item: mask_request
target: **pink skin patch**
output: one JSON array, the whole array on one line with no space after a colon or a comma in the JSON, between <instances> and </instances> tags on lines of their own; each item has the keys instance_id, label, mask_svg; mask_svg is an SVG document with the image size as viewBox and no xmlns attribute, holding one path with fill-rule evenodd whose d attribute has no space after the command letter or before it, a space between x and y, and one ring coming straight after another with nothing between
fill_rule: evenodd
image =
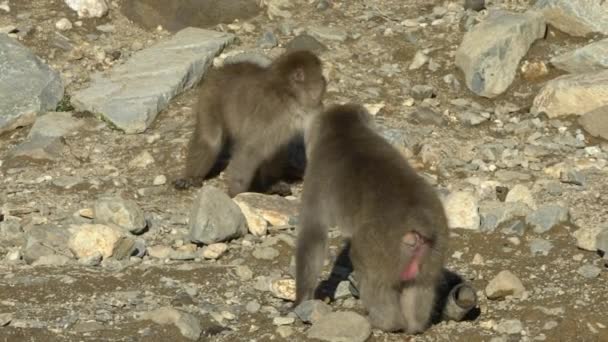
<instances>
[{"instance_id":1,"label":"pink skin patch","mask_svg":"<svg viewBox=\"0 0 608 342\"><path fill-rule=\"evenodd\" d=\"M417 276L419 272L419 265L423 254L428 246L428 242L421 236L417 233L407 233L403 238L403 243L409 246L407 248L413 248L412 257L409 263L403 269L400 276L403 281L409 281L414 280Z\"/></svg>"}]
</instances>

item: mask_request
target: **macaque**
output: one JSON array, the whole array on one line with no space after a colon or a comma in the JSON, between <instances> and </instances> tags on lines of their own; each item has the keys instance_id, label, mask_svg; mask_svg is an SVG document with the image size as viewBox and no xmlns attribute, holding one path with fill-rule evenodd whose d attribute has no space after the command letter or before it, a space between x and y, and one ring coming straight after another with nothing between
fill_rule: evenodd
<instances>
[{"instance_id":1,"label":"macaque","mask_svg":"<svg viewBox=\"0 0 608 342\"><path fill-rule=\"evenodd\" d=\"M304 134L307 160L296 251L296 306L303 301L313 299L326 251L328 228L336 225L350 242L350 257L354 270L357 274L360 297L373 327L386 331L403 331L411 334L423 332L430 324L436 299L436 289L442 279L442 273L448 241L447 221L442 204L435 192L410 166L400 152L375 131L371 115L360 105L348 104L335 106L307 121Z\"/></svg>"},{"instance_id":2,"label":"macaque","mask_svg":"<svg viewBox=\"0 0 608 342\"><path fill-rule=\"evenodd\" d=\"M326 81L322 73L322 63L316 55L307 51L295 51L283 54L266 67L250 62L240 62L226 65L218 69L211 70L201 85L196 113L196 125L187 152L186 168L183 177L174 182L175 188L184 189L194 185L199 186L212 169L223 147L229 146L231 156L226 172L229 196L233 196L249 190L255 178L258 186L266 186L266 178L277 175L277 168L282 168L285 164L277 161L277 156L281 159L286 158L286 146L302 131L305 118L322 110L322 101L326 87Z\"/></svg>"}]
</instances>

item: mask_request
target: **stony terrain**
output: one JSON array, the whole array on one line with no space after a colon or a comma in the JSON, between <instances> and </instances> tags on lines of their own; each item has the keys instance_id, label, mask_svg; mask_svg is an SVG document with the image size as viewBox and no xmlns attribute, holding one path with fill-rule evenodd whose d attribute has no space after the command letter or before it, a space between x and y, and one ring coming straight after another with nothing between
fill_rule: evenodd
<instances>
[{"instance_id":1,"label":"stony terrain","mask_svg":"<svg viewBox=\"0 0 608 342\"><path fill-rule=\"evenodd\" d=\"M246 1L224 1L229 10L215 16L188 9L195 1L179 1L185 8L153 9L161 0L100 0L0 0L0 341L269 341L318 339L332 341L608 341L608 276L605 255L608 251L608 29L608 3L598 0L485 1L486 9L476 8L482 1L466 1L390 0L375 1L263 0L258 12ZM171 184L183 168L185 147L192 130L193 88L207 68L241 58L263 62L293 48L310 48L321 54L329 83L327 103L352 101L364 103L374 115L381 131L435 187L442 197L452 227L448 266L478 289L478 309L461 322L439 322L422 335L388 334L368 328L360 303L351 293L347 279L338 285L333 303L314 302L294 313L289 311L293 294L293 254L298 201L302 183L296 182L289 198L256 194L226 195L223 174L206 182L203 188L176 192ZM326 278L342 246L338 232L332 234Z\"/></svg>"}]
</instances>

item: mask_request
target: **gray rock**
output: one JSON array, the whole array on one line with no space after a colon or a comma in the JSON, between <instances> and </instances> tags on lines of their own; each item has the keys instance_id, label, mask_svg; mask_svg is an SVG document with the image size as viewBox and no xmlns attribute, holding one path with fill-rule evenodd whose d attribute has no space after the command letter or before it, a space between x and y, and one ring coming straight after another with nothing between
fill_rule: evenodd
<instances>
[{"instance_id":1,"label":"gray rock","mask_svg":"<svg viewBox=\"0 0 608 342\"><path fill-rule=\"evenodd\" d=\"M517 235L521 236L524 234L525 230L525 223L521 220L517 220L501 229L501 233L508 235ZM483 228L483 224L482 222L482 226Z\"/></svg>"},{"instance_id":2,"label":"gray rock","mask_svg":"<svg viewBox=\"0 0 608 342\"><path fill-rule=\"evenodd\" d=\"M95 222L103 224L115 224L134 234L141 234L147 226L143 211L134 200L125 199L115 196L112 197L103 197L97 200L94 206L95 218Z\"/></svg>"},{"instance_id":3,"label":"gray rock","mask_svg":"<svg viewBox=\"0 0 608 342\"><path fill-rule=\"evenodd\" d=\"M317 39L310 35L304 33L295 37L289 42L285 46L286 50L289 51L305 50L314 52L318 54L323 53L321 52L327 51L328 48L317 40Z\"/></svg>"},{"instance_id":4,"label":"gray rock","mask_svg":"<svg viewBox=\"0 0 608 342\"><path fill-rule=\"evenodd\" d=\"M608 230L608 226L603 226L598 225L594 226L588 227L583 227L577 230L572 233L577 242L577 247L585 250L594 252L598 250L598 246L597 244L599 235Z\"/></svg>"},{"instance_id":5,"label":"gray rock","mask_svg":"<svg viewBox=\"0 0 608 342\"><path fill-rule=\"evenodd\" d=\"M544 113L551 118L575 114L580 115L590 112L601 107L608 106L608 70L604 71L573 75L567 75L556 78L548 82L540 91L535 98L530 113L535 114Z\"/></svg>"},{"instance_id":6,"label":"gray rock","mask_svg":"<svg viewBox=\"0 0 608 342\"><path fill-rule=\"evenodd\" d=\"M588 34L596 32L606 34L608 34L608 3L602 0L589 0L583 1L561 0L538 0L535 4L536 8L541 10L547 22L562 31L575 36L584 36Z\"/></svg>"},{"instance_id":7,"label":"gray rock","mask_svg":"<svg viewBox=\"0 0 608 342\"><path fill-rule=\"evenodd\" d=\"M585 73L597 71L601 71L608 68L608 39L603 39L583 47L552 58L550 63L558 68L566 71L570 73Z\"/></svg>"},{"instance_id":8,"label":"gray rock","mask_svg":"<svg viewBox=\"0 0 608 342\"><path fill-rule=\"evenodd\" d=\"M253 300L247 303L245 309L246 307L247 312L252 313L256 313L260 310L261 306L256 300Z\"/></svg>"},{"instance_id":9,"label":"gray rock","mask_svg":"<svg viewBox=\"0 0 608 342\"><path fill-rule=\"evenodd\" d=\"M279 251L271 247L259 247L261 248L256 248L252 253L252 254L256 259L267 260L272 260L279 256Z\"/></svg>"},{"instance_id":10,"label":"gray rock","mask_svg":"<svg viewBox=\"0 0 608 342\"><path fill-rule=\"evenodd\" d=\"M499 10L492 11L484 21L465 34L462 42L456 53L456 64L464 73L467 87L477 95L491 98L500 95L510 86L515 77L520 60L527 52L534 41L543 37L545 33L546 26L541 15L533 12L528 12L521 14Z\"/></svg>"},{"instance_id":11,"label":"gray rock","mask_svg":"<svg viewBox=\"0 0 608 342\"><path fill-rule=\"evenodd\" d=\"M597 235L596 240L596 244L597 250L602 252L603 254L604 252L604 258L608 260L608 229L604 229Z\"/></svg>"},{"instance_id":12,"label":"gray rock","mask_svg":"<svg viewBox=\"0 0 608 342\"><path fill-rule=\"evenodd\" d=\"M0 134L19 126L27 125L34 122L36 113L54 110L64 94L63 84L59 74L48 66L23 45L4 34L0 34Z\"/></svg>"},{"instance_id":13,"label":"gray rock","mask_svg":"<svg viewBox=\"0 0 608 342\"><path fill-rule=\"evenodd\" d=\"M158 324L173 324L178 328L183 336L191 340L198 340L202 332L202 329L199 320L194 316L188 313L180 311L170 307L163 307L152 311L144 313L141 318L145 320L150 320Z\"/></svg>"},{"instance_id":14,"label":"gray rock","mask_svg":"<svg viewBox=\"0 0 608 342\"><path fill-rule=\"evenodd\" d=\"M46 255L42 256L32 263L33 266L62 266L67 264L71 262L73 260L72 259L63 255L51 254L50 255Z\"/></svg>"},{"instance_id":15,"label":"gray rock","mask_svg":"<svg viewBox=\"0 0 608 342\"><path fill-rule=\"evenodd\" d=\"M427 125L432 125L441 126L444 122L442 114L435 111L427 107L419 107L416 111L412 113L410 117L415 121L420 124Z\"/></svg>"},{"instance_id":16,"label":"gray rock","mask_svg":"<svg viewBox=\"0 0 608 342\"><path fill-rule=\"evenodd\" d=\"M20 223L18 220L6 220L1 222L0 223L0 237L3 240L16 240L24 237L24 233Z\"/></svg>"},{"instance_id":17,"label":"gray rock","mask_svg":"<svg viewBox=\"0 0 608 342\"><path fill-rule=\"evenodd\" d=\"M255 52L245 52L229 56L224 60L224 64L233 64L237 63L246 62L253 63L263 67L269 66L273 62L270 58L263 54Z\"/></svg>"},{"instance_id":18,"label":"gray rock","mask_svg":"<svg viewBox=\"0 0 608 342\"><path fill-rule=\"evenodd\" d=\"M475 11L479 11L485 8L485 0L465 0L464 6L465 10L469 9Z\"/></svg>"},{"instance_id":19,"label":"gray rock","mask_svg":"<svg viewBox=\"0 0 608 342\"><path fill-rule=\"evenodd\" d=\"M560 175L560 179L562 183L571 184L580 186L584 186L586 183L586 178L584 174L582 172L575 169L569 169L566 171L561 173Z\"/></svg>"},{"instance_id":20,"label":"gray rock","mask_svg":"<svg viewBox=\"0 0 608 342\"><path fill-rule=\"evenodd\" d=\"M172 98L186 89L190 88L198 82L211 64L214 57L228 44L234 40L234 35L196 28L187 28L175 34L172 38L140 51L135 52L128 61L113 68L107 75L99 73L93 74L91 86L75 93L72 98L72 103L77 109L89 111L103 116L114 125L128 133L140 133L146 130L155 118L160 110L164 109Z\"/></svg>"},{"instance_id":21,"label":"gray rock","mask_svg":"<svg viewBox=\"0 0 608 342\"><path fill-rule=\"evenodd\" d=\"M11 322L13 318L13 314L11 313L1 313L0 316L0 327L7 326Z\"/></svg>"},{"instance_id":22,"label":"gray rock","mask_svg":"<svg viewBox=\"0 0 608 342\"><path fill-rule=\"evenodd\" d=\"M555 226L560 223L567 221L569 217L569 213L568 209L558 205L550 204L548 205L543 205L537 210L531 213L526 216L526 224L532 226L535 232L540 234L548 231Z\"/></svg>"},{"instance_id":23,"label":"gray rock","mask_svg":"<svg viewBox=\"0 0 608 342\"><path fill-rule=\"evenodd\" d=\"M324 302L320 300L310 300L300 303L294 310L295 314L297 315L299 319L306 323L313 323L317 321L324 316L328 314L332 311L330 306Z\"/></svg>"},{"instance_id":24,"label":"gray rock","mask_svg":"<svg viewBox=\"0 0 608 342\"><path fill-rule=\"evenodd\" d=\"M332 342L362 342L367 340L371 334L371 326L367 319L356 313L352 312L336 312L325 315L323 320L320 320L314 323L307 333L309 338Z\"/></svg>"},{"instance_id":25,"label":"gray rock","mask_svg":"<svg viewBox=\"0 0 608 342\"><path fill-rule=\"evenodd\" d=\"M189 223L191 241L197 243L211 244L224 241L244 235L248 230L245 218L237 204L233 202L230 197L220 190L211 186L203 186L193 204L191 211Z\"/></svg>"},{"instance_id":26,"label":"gray rock","mask_svg":"<svg viewBox=\"0 0 608 342\"><path fill-rule=\"evenodd\" d=\"M531 209L526 204L519 202L509 202L489 201L481 203L479 210L481 218L481 231L489 232L493 231L503 223L511 220L517 217L524 217L530 213Z\"/></svg>"},{"instance_id":27,"label":"gray rock","mask_svg":"<svg viewBox=\"0 0 608 342\"><path fill-rule=\"evenodd\" d=\"M608 105L596 109L582 115L578 120L579 124L590 134L595 137L600 137L604 139L608 140Z\"/></svg>"},{"instance_id":28,"label":"gray rock","mask_svg":"<svg viewBox=\"0 0 608 342\"><path fill-rule=\"evenodd\" d=\"M600 268L594 265L588 264L586 264L578 268L577 273L586 278L591 279L598 277L601 272Z\"/></svg>"},{"instance_id":29,"label":"gray rock","mask_svg":"<svg viewBox=\"0 0 608 342\"><path fill-rule=\"evenodd\" d=\"M260 38L259 38L257 43L258 47L265 49L269 49L277 46L278 44L278 40L275 34L271 31L265 31Z\"/></svg>"},{"instance_id":30,"label":"gray rock","mask_svg":"<svg viewBox=\"0 0 608 342\"><path fill-rule=\"evenodd\" d=\"M35 226L28 231L28 237L23 247L23 258L29 265L42 257L59 253L63 255L72 255L68 247L69 235L66 229L54 226L40 225L42 226Z\"/></svg>"},{"instance_id":31,"label":"gray rock","mask_svg":"<svg viewBox=\"0 0 608 342\"><path fill-rule=\"evenodd\" d=\"M339 28L333 27L312 26L307 28L307 33L312 36L318 39L323 40L327 40L340 42L344 42L348 36L347 32Z\"/></svg>"},{"instance_id":32,"label":"gray rock","mask_svg":"<svg viewBox=\"0 0 608 342\"><path fill-rule=\"evenodd\" d=\"M541 254L539 255L547 256L552 248L553 248L553 244L549 241L543 239L537 238L532 240L529 244L531 253L535 256L536 255Z\"/></svg>"},{"instance_id":33,"label":"gray rock","mask_svg":"<svg viewBox=\"0 0 608 342\"><path fill-rule=\"evenodd\" d=\"M76 130L83 125L83 121L73 117L71 112L49 112L37 118L28 135L28 139L59 138L64 136Z\"/></svg>"},{"instance_id":34,"label":"gray rock","mask_svg":"<svg viewBox=\"0 0 608 342\"><path fill-rule=\"evenodd\" d=\"M488 121L489 117L485 117L478 113L471 111L467 110L465 111L456 113L460 121L469 126L476 126L484 122Z\"/></svg>"},{"instance_id":35,"label":"gray rock","mask_svg":"<svg viewBox=\"0 0 608 342\"><path fill-rule=\"evenodd\" d=\"M434 89L432 86L428 85L416 85L412 87L411 92L410 92L412 97L417 100L423 100L427 98L431 98L434 94Z\"/></svg>"}]
</instances>

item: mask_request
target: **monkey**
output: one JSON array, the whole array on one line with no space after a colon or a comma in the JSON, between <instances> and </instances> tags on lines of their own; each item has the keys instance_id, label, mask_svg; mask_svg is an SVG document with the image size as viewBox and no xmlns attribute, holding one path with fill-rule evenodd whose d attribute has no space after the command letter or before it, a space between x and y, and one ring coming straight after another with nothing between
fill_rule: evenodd
<instances>
[{"instance_id":1,"label":"monkey","mask_svg":"<svg viewBox=\"0 0 608 342\"><path fill-rule=\"evenodd\" d=\"M258 184L263 184L266 178L277 174L275 167L276 157L286 158L285 148L302 129L305 118L323 109L323 99L326 89L327 82L322 73L322 63L319 57L312 52L300 50L284 53L266 67L250 62L242 62L227 64L220 68L211 70L200 86L195 128L187 149L186 166L183 177L174 181L174 186L178 189L185 189L194 186L199 186L212 169L222 149L228 145L231 154L226 173L229 195L233 197L242 192L248 191L255 177L259 176L261 180ZM280 168L284 167L284 163L279 163Z\"/></svg>"},{"instance_id":2,"label":"monkey","mask_svg":"<svg viewBox=\"0 0 608 342\"><path fill-rule=\"evenodd\" d=\"M337 226L350 244L349 256L358 278L360 297L372 327L391 332L402 331L410 334L421 333L430 325L437 289L441 280L447 251L448 239L447 220L443 206L435 191L408 163L399 151L376 132L372 117L360 104L333 105L320 114L309 117L305 125L304 134L307 163L304 178L296 246L296 298L294 306L314 298L316 285L326 253L329 227Z\"/></svg>"}]
</instances>

